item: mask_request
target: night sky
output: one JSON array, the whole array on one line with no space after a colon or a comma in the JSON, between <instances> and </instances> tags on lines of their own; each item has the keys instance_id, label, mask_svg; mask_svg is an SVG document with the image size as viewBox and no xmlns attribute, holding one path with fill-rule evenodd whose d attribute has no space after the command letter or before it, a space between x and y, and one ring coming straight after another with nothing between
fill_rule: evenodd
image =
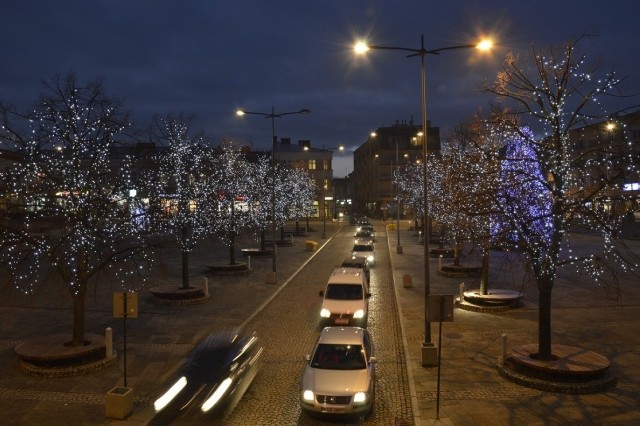
<instances>
[{"instance_id":1,"label":"night sky","mask_svg":"<svg viewBox=\"0 0 640 426\"><path fill-rule=\"evenodd\" d=\"M348 0L297 1L267 0L200 1L136 0L26 0L6 2L0 9L0 32L2 59L0 66L0 100L26 108L34 103L42 89L42 80L49 80L56 74L74 72L82 83L102 78L108 93L123 100L134 115L136 125L146 126L154 115L182 112L195 115L194 128L206 132L217 145L226 136L257 149L270 148L271 121L255 116L235 117L236 108L260 112L286 112L309 108L311 115L290 115L276 121L276 135L293 139L310 139L313 147L334 148L341 144L352 150L363 143L371 130L405 120L420 123L420 69L418 57L407 59L402 52L373 51L365 58L354 56L352 48L354 40L364 37L372 44L418 48L423 33L427 50L475 42L480 35L491 34L500 45L489 55L478 56L473 50L458 50L427 57L428 119L443 132L482 109L487 110L491 98L481 90L484 81L493 81L508 51L531 56L531 48L555 47L584 34L594 35L581 44L591 59L602 61L602 73L613 70L624 80L623 87L627 94L640 93L640 3L636 0L603 2L591 0L500 0L434 2L425 0L364 1ZM334 175L342 176L353 168L350 155L334 155ZM628 100L629 105L640 104L638 97Z\"/></svg>"}]
</instances>

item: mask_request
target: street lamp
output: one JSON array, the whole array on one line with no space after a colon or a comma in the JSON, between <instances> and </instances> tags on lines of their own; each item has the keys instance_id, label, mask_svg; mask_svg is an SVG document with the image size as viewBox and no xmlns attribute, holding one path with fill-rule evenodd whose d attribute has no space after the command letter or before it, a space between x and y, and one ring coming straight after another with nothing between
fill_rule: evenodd
<instances>
[{"instance_id":1,"label":"street lamp","mask_svg":"<svg viewBox=\"0 0 640 426\"><path fill-rule=\"evenodd\" d=\"M271 199L272 235L273 250L272 257L272 269L271 274L267 273L267 283L275 284L276 282L277 260L276 226L275 207L276 203L275 196L276 179L275 166L275 146L276 142L275 127L275 118L281 118L287 115L300 114L305 115L310 113L310 109L301 109L297 111L278 113L275 112L273 105L270 113L245 111L241 109L236 110L236 114L239 116L243 116L248 114L253 115L259 115L272 120L271 121L272 136L271 169L272 178Z\"/></svg>"},{"instance_id":2,"label":"street lamp","mask_svg":"<svg viewBox=\"0 0 640 426\"><path fill-rule=\"evenodd\" d=\"M395 193L396 199L396 221L397 239L397 243L396 250L397 254L403 254L403 248L400 242L400 198L398 189L398 185L396 183L396 189ZM398 146L398 142L396 138L395 147L395 160L396 164L395 167L395 171L396 175L398 174L399 166ZM393 175L391 184L393 189Z\"/></svg>"},{"instance_id":3,"label":"street lamp","mask_svg":"<svg viewBox=\"0 0 640 426\"><path fill-rule=\"evenodd\" d=\"M323 183L323 201L322 205L323 211L323 231L320 238L325 239L326 237L326 221L327 209L326 207L327 197L326 193L328 188L326 176L325 175L325 180ZM344 151L344 146L340 145L340 146L332 148L325 148L323 146L322 150L330 152L338 150L340 151ZM330 180L333 181L333 173Z\"/></svg>"},{"instance_id":4,"label":"street lamp","mask_svg":"<svg viewBox=\"0 0 640 426\"><path fill-rule=\"evenodd\" d=\"M428 317L428 300L430 293L429 242L428 180L427 165L428 146L426 95L426 79L424 59L426 55L437 55L444 51L459 49L476 48L480 50L489 50L493 43L489 40L483 40L477 44L466 44L427 50L424 46L424 37L422 33L420 48L412 48L389 46L373 46L361 41L355 44L354 51L358 54L363 54L372 49L381 50L391 50L409 52L406 58L420 57L421 69L421 101L423 144L423 180L424 214L423 223L424 245L424 310L425 334L422 346L422 366L437 366L437 350L431 339L431 329Z\"/></svg>"}]
</instances>

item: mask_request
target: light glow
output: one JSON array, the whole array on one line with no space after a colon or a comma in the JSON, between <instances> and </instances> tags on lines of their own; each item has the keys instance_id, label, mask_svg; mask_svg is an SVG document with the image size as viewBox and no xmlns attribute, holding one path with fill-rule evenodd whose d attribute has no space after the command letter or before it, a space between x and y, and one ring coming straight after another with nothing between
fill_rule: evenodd
<instances>
[{"instance_id":1,"label":"light glow","mask_svg":"<svg viewBox=\"0 0 640 426\"><path fill-rule=\"evenodd\" d=\"M201 407L201 411L206 412L210 410L215 404L217 404L232 384L232 378L227 378L221 382L214 392L211 397L204 402Z\"/></svg>"},{"instance_id":2,"label":"light glow","mask_svg":"<svg viewBox=\"0 0 640 426\"><path fill-rule=\"evenodd\" d=\"M154 402L154 407L156 411L160 411L175 398L178 394L187 384L187 379L183 376L164 394Z\"/></svg>"}]
</instances>

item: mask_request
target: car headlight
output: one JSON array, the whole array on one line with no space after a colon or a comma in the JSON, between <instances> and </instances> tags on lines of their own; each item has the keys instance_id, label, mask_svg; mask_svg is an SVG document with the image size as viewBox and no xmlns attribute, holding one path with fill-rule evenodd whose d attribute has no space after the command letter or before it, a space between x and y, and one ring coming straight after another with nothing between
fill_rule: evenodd
<instances>
[{"instance_id":1,"label":"car headlight","mask_svg":"<svg viewBox=\"0 0 640 426\"><path fill-rule=\"evenodd\" d=\"M310 390L304 390L302 395L302 399L307 402L313 402L315 398L314 397L314 392Z\"/></svg>"},{"instance_id":2,"label":"car headlight","mask_svg":"<svg viewBox=\"0 0 640 426\"><path fill-rule=\"evenodd\" d=\"M374 261L374 257L373 255L369 255L368 257L367 255L367 260L368 262L372 262Z\"/></svg>"},{"instance_id":3,"label":"car headlight","mask_svg":"<svg viewBox=\"0 0 640 426\"><path fill-rule=\"evenodd\" d=\"M365 392L358 392L354 395L353 399L353 403L355 404L359 404L366 403L368 399L368 394Z\"/></svg>"},{"instance_id":4,"label":"car headlight","mask_svg":"<svg viewBox=\"0 0 640 426\"><path fill-rule=\"evenodd\" d=\"M364 310L362 309L358 309L358 310L354 312L353 317L354 318L363 318L364 316Z\"/></svg>"},{"instance_id":5,"label":"car headlight","mask_svg":"<svg viewBox=\"0 0 640 426\"><path fill-rule=\"evenodd\" d=\"M322 308L320 314L321 317L325 318L329 318L331 316L331 312L327 309L326 308Z\"/></svg>"},{"instance_id":6,"label":"car headlight","mask_svg":"<svg viewBox=\"0 0 640 426\"><path fill-rule=\"evenodd\" d=\"M219 401L228 389L232 382L231 378L227 378L223 380L210 397L202 404L201 409L204 413L205 412L209 411L215 404L219 402Z\"/></svg>"},{"instance_id":7,"label":"car headlight","mask_svg":"<svg viewBox=\"0 0 640 426\"><path fill-rule=\"evenodd\" d=\"M154 407L157 412L161 410L174 399L177 394L187 385L187 380L184 376L179 379L172 385L170 389L154 402Z\"/></svg>"}]
</instances>

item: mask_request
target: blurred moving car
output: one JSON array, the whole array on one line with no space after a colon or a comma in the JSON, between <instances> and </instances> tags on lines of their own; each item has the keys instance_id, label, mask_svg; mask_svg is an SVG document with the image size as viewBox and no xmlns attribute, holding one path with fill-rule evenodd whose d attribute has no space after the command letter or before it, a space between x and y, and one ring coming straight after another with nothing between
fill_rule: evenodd
<instances>
[{"instance_id":1,"label":"blurred moving car","mask_svg":"<svg viewBox=\"0 0 640 426\"><path fill-rule=\"evenodd\" d=\"M305 359L309 362L305 369L301 385L300 400L300 408L310 415L339 416L357 416L362 418L369 414L373 407L375 392L375 366L376 362L374 345L370 334L366 329L358 327L325 327L317 340L311 355L307 355Z\"/></svg>"},{"instance_id":2,"label":"blurred moving car","mask_svg":"<svg viewBox=\"0 0 640 426\"><path fill-rule=\"evenodd\" d=\"M362 243L359 241L352 247L352 258L356 259L357 258L362 258L366 259L369 265L371 266L375 265L375 251L373 243Z\"/></svg>"},{"instance_id":3,"label":"blurred moving car","mask_svg":"<svg viewBox=\"0 0 640 426\"><path fill-rule=\"evenodd\" d=\"M350 258L352 257L346 259L341 263L340 267L351 268L355 268L362 269L364 272L367 280L367 284L370 285L370 270L368 262L365 258Z\"/></svg>"},{"instance_id":4,"label":"blurred moving car","mask_svg":"<svg viewBox=\"0 0 640 426\"><path fill-rule=\"evenodd\" d=\"M240 334L236 331L225 331L211 334L204 338L191 353L180 369L177 375L161 396L154 401L155 415L148 425L166 425L178 420L188 422L197 420L222 419L232 411L248 388L258 371L258 362L263 349L259 345L255 334Z\"/></svg>"},{"instance_id":5,"label":"blurred moving car","mask_svg":"<svg viewBox=\"0 0 640 426\"><path fill-rule=\"evenodd\" d=\"M321 290L319 294L323 299L320 312L320 317L321 323L327 322L332 325L357 325L366 326L368 318L368 300L370 296L368 289L368 282L363 270L355 268L336 268L332 273L328 280L325 290Z\"/></svg>"}]
</instances>

